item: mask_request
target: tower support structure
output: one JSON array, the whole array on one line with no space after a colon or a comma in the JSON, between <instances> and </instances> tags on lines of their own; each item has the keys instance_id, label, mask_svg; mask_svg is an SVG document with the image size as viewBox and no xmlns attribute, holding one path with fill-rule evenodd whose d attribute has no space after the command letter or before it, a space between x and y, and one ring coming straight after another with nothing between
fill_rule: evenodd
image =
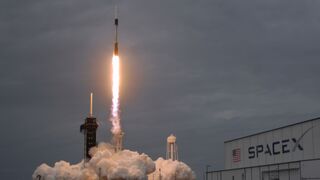
<instances>
[{"instance_id":1,"label":"tower support structure","mask_svg":"<svg viewBox=\"0 0 320 180\"><path fill-rule=\"evenodd\" d=\"M114 134L113 138L112 142L113 141L114 148L115 152L117 152L122 151L123 147L123 142L124 132L121 131L120 133L116 134Z\"/></svg>"}]
</instances>

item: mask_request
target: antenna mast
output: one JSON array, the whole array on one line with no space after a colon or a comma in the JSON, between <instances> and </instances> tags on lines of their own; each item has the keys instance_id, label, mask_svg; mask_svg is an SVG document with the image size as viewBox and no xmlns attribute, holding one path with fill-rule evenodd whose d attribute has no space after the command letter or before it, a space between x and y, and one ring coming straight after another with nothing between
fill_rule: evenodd
<instances>
[{"instance_id":1,"label":"antenna mast","mask_svg":"<svg viewBox=\"0 0 320 180\"><path fill-rule=\"evenodd\" d=\"M93 93L91 93L90 96L90 110L89 117L93 117Z\"/></svg>"}]
</instances>

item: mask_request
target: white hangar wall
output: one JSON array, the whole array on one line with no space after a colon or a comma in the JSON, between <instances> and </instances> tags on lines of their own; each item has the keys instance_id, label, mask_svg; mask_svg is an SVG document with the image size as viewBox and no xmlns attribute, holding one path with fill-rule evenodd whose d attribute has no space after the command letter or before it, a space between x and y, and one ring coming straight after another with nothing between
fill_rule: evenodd
<instances>
[{"instance_id":1,"label":"white hangar wall","mask_svg":"<svg viewBox=\"0 0 320 180\"><path fill-rule=\"evenodd\" d=\"M320 119L317 119L308 121L284 127L269 131L246 137L225 142L225 169L231 169L264 165L298 161L320 158ZM233 153L235 150L240 152L238 159L236 161Z\"/></svg>"},{"instance_id":2,"label":"white hangar wall","mask_svg":"<svg viewBox=\"0 0 320 180\"><path fill-rule=\"evenodd\" d=\"M317 118L268 131L267 131L224 142L225 152L225 170L205 172L207 180L320 180L320 118Z\"/></svg>"},{"instance_id":3,"label":"white hangar wall","mask_svg":"<svg viewBox=\"0 0 320 180\"><path fill-rule=\"evenodd\" d=\"M307 161L303 161L287 163L271 165L254 167L243 168L226 170L209 172L207 175L208 180L320 180L320 173L319 169L320 165L320 160L309 160Z\"/></svg>"}]
</instances>

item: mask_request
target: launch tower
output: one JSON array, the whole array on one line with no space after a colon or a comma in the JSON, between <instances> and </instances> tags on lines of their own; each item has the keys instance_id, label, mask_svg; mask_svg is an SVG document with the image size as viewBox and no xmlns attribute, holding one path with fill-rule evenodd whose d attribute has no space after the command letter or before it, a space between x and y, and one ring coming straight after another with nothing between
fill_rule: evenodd
<instances>
[{"instance_id":1,"label":"launch tower","mask_svg":"<svg viewBox=\"0 0 320 180\"><path fill-rule=\"evenodd\" d=\"M97 121L95 117L93 117L92 111L92 107L93 95L91 92L90 97L90 112L89 117L86 118L84 124L83 123L80 127L80 133L81 131L84 135L84 160L89 160L91 157L89 153L90 148L91 148L97 145L96 139L96 131L98 127Z\"/></svg>"},{"instance_id":2,"label":"launch tower","mask_svg":"<svg viewBox=\"0 0 320 180\"><path fill-rule=\"evenodd\" d=\"M119 134L114 134L113 137L113 143L115 152L117 152L122 151L123 147L123 140L124 132L121 131Z\"/></svg>"}]
</instances>

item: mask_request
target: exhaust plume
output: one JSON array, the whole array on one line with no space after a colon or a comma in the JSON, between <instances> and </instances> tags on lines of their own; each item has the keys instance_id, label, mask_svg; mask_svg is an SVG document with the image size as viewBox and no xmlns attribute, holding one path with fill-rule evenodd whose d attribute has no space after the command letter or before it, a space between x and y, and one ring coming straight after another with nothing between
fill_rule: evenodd
<instances>
[{"instance_id":1,"label":"exhaust plume","mask_svg":"<svg viewBox=\"0 0 320 180\"><path fill-rule=\"evenodd\" d=\"M112 127L111 131L115 136L115 134L119 134L122 132L121 127L120 119L119 106L120 105L119 98L120 80L120 67L119 56L115 55L113 55L112 62L112 95L113 95L112 99L112 103L111 116L110 120L112 123Z\"/></svg>"}]
</instances>

